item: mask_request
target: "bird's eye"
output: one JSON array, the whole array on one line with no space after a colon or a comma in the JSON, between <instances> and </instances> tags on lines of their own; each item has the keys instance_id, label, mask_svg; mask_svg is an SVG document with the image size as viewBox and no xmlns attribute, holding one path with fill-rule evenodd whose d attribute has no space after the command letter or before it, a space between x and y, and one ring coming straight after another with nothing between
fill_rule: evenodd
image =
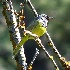
<instances>
[{"instance_id":1,"label":"bird's eye","mask_svg":"<svg viewBox=\"0 0 70 70\"><path fill-rule=\"evenodd\" d=\"M46 19L49 20L49 16L46 16Z\"/></svg>"},{"instance_id":2,"label":"bird's eye","mask_svg":"<svg viewBox=\"0 0 70 70\"><path fill-rule=\"evenodd\" d=\"M43 25L44 25L44 24L43 23Z\"/></svg>"}]
</instances>

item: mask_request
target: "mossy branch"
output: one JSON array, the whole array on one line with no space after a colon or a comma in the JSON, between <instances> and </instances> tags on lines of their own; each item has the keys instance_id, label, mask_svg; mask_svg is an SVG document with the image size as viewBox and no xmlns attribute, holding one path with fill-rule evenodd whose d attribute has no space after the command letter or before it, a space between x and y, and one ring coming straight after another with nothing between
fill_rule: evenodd
<instances>
[{"instance_id":1,"label":"mossy branch","mask_svg":"<svg viewBox=\"0 0 70 70\"><path fill-rule=\"evenodd\" d=\"M10 42L11 40L13 47L13 51L15 49L17 44L21 41L21 38L20 33L18 28L15 27L17 27L17 23L16 19L13 8L11 0L1 0L3 8L3 14L5 17L7 25L9 30L10 36ZM21 69L26 70L26 60L24 52L24 49L22 45L18 53L18 54L15 59L16 59L17 64L18 68L18 70L23 70ZM19 53L22 51L24 53ZM22 60L22 58L23 58L23 59Z\"/></svg>"}]
</instances>

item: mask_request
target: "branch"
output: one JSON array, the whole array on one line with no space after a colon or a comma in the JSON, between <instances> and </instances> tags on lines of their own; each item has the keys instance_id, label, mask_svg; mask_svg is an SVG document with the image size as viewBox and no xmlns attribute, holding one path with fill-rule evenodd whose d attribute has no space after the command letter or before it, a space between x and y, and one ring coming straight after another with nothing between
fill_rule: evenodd
<instances>
[{"instance_id":1,"label":"branch","mask_svg":"<svg viewBox=\"0 0 70 70\"><path fill-rule=\"evenodd\" d=\"M10 42L11 40L13 47L13 51L17 46L15 45L19 45L17 44L21 41L21 37L19 31L19 30L20 29L16 28L17 24L16 18L14 12L11 0L1 0L3 8L3 14L5 17L7 25L9 30L10 36ZM22 45L17 55L16 57L15 55L16 63L17 61L18 70L23 70L21 69L26 70L26 60L24 52L24 49ZM22 52L22 53L21 54L21 52Z\"/></svg>"},{"instance_id":2,"label":"branch","mask_svg":"<svg viewBox=\"0 0 70 70\"><path fill-rule=\"evenodd\" d=\"M56 54L60 59L61 57L61 55L55 46L49 34L46 32L46 37L48 44L52 49L55 54L56 52Z\"/></svg>"}]
</instances>

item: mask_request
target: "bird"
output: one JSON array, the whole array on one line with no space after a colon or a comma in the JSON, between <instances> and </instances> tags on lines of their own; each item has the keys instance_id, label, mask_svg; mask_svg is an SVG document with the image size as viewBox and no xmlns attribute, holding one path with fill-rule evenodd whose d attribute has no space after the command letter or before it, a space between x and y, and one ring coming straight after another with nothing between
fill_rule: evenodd
<instances>
[{"instance_id":1,"label":"bird","mask_svg":"<svg viewBox=\"0 0 70 70\"><path fill-rule=\"evenodd\" d=\"M35 9L30 1L31 0L28 0L26 1L29 7L30 7L34 14L35 18L33 22L26 28L25 33L27 29L28 32L32 32L31 33L38 36L39 37L40 37L46 33L48 24L48 21L54 17L49 17L49 16L45 14L41 14L39 15ZM33 37L28 34L26 36L25 34L22 38L22 39L15 49L13 53L15 55L16 55L23 44L29 39L35 39ZM25 1L24 3L26 4Z\"/></svg>"}]
</instances>

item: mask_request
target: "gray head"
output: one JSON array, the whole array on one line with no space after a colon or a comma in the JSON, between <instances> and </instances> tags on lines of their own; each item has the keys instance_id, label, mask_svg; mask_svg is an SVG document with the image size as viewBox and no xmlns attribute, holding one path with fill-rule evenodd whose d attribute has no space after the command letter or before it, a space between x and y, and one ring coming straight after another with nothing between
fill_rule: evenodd
<instances>
[{"instance_id":1,"label":"gray head","mask_svg":"<svg viewBox=\"0 0 70 70\"><path fill-rule=\"evenodd\" d=\"M41 14L40 16L39 14L38 21L43 24L41 25L46 28L48 23L48 20L53 17L49 17L49 16L45 14Z\"/></svg>"}]
</instances>

